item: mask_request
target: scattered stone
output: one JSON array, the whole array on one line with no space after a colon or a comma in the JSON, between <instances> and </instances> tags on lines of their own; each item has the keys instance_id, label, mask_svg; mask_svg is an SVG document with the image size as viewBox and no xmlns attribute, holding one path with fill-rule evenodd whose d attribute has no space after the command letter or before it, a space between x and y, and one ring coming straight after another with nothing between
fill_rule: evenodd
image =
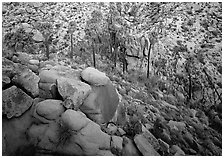
<instances>
[{"instance_id":1,"label":"scattered stone","mask_svg":"<svg viewBox=\"0 0 224 158\"><path fill-rule=\"evenodd\" d=\"M40 31L37 30L33 28L34 27L27 23L22 23L21 25L22 29L23 27L27 34L28 33L33 32L33 34L34 34L32 38L34 38L32 39L38 42L40 42L44 41L44 38Z\"/></svg>"},{"instance_id":2,"label":"scattered stone","mask_svg":"<svg viewBox=\"0 0 224 158\"><path fill-rule=\"evenodd\" d=\"M20 61L17 56L13 55L12 60L14 63L20 63Z\"/></svg>"},{"instance_id":3,"label":"scattered stone","mask_svg":"<svg viewBox=\"0 0 224 158\"><path fill-rule=\"evenodd\" d=\"M208 127L209 123L209 119L208 118L203 111L200 110L199 109L195 115L201 123L207 125Z\"/></svg>"},{"instance_id":4,"label":"scattered stone","mask_svg":"<svg viewBox=\"0 0 224 158\"><path fill-rule=\"evenodd\" d=\"M192 116L193 118L197 116L196 115L197 111L194 109L190 109L191 114L191 118Z\"/></svg>"},{"instance_id":5,"label":"scattered stone","mask_svg":"<svg viewBox=\"0 0 224 158\"><path fill-rule=\"evenodd\" d=\"M38 103L36 106L36 113L41 116L49 120L53 120L58 118L65 110L65 109L61 103L63 102L59 100L48 99Z\"/></svg>"},{"instance_id":6,"label":"scattered stone","mask_svg":"<svg viewBox=\"0 0 224 158\"><path fill-rule=\"evenodd\" d=\"M117 130L120 136L122 136L126 134L126 133L123 129L119 127Z\"/></svg>"},{"instance_id":7,"label":"scattered stone","mask_svg":"<svg viewBox=\"0 0 224 158\"><path fill-rule=\"evenodd\" d=\"M163 100L160 101L160 102L162 106L171 108L177 110L179 109L175 106Z\"/></svg>"},{"instance_id":8,"label":"scattered stone","mask_svg":"<svg viewBox=\"0 0 224 158\"><path fill-rule=\"evenodd\" d=\"M108 134L114 135L117 131L118 130L117 126L116 126L112 123L110 123L110 125L109 123L107 127L108 131L107 130Z\"/></svg>"},{"instance_id":9,"label":"scattered stone","mask_svg":"<svg viewBox=\"0 0 224 158\"><path fill-rule=\"evenodd\" d=\"M7 115L7 118L17 117L22 115L25 111L27 111L32 104L33 100L32 98L25 93L20 89L15 86L13 86L3 91L2 96L2 112Z\"/></svg>"},{"instance_id":10,"label":"scattered stone","mask_svg":"<svg viewBox=\"0 0 224 158\"><path fill-rule=\"evenodd\" d=\"M17 52L17 59L20 61L18 62L24 65L27 65L29 61L31 58L29 54L22 52Z\"/></svg>"},{"instance_id":11,"label":"scattered stone","mask_svg":"<svg viewBox=\"0 0 224 158\"><path fill-rule=\"evenodd\" d=\"M61 78L57 80L57 82L58 90L60 94L63 98L64 99L70 99L72 100L74 105L72 106L67 106L65 107L68 109L73 109L76 107L72 107L74 106L78 107L83 104L84 99L88 96L91 91L91 87L87 84L83 82L75 80L69 79Z\"/></svg>"},{"instance_id":12,"label":"scattered stone","mask_svg":"<svg viewBox=\"0 0 224 158\"><path fill-rule=\"evenodd\" d=\"M10 78L7 76L2 76L2 87L4 90L6 86L7 87L11 82Z\"/></svg>"},{"instance_id":13,"label":"scattered stone","mask_svg":"<svg viewBox=\"0 0 224 158\"><path fill-rule=\"evenodd\" d=\"M157 152L149 142L143 135L138 134L138 136L137 134L134 138L134 141L137 146L139 150L143 155L144 156L160 156L158 152L157 154Z\"/></svg>"},{"instance_id":14,"label":"scattered stone","mask_svg":"<svg viewBox=\"0 0 224 158\"><path fill-rule=\"evenodd\" d=\"M89 84L97 86L104 85L106 85L110 79L107 77L105 73L101 72L94 68L90 67L86 68L86 69L82 71L81 75L82 79L89 83Z\"/></svg>"},{"instance_id":15,"label":"scattered stone","mask_svg":"<svg viewBox=\"0 0 224 158\"><path fill-rule=\"evenodd\" d=\"M183 122L179 122L171 120L170 120L167 125L169 126L171 130L175 129L181 131L185 130L186 126L187 125Z\"/></svg>"},{"instance_id":16,"label":"scattered stone","mask_svg":"<svg viewBox=\"0 0 224 158\"><path fill-rule=\"evenodd\" d=\"M160 150L166 153L169 153L169 144L168 144L162 140L160 139L158 139L159 144L160 146Z\"/></svg>"},{"instance_id":17,"label":"scattered stone","mask_svg":"<svg viewBox=\"0 0 224 158\"><path fill-rule=\"evenodd\" d=\"M166 97L164 97L167 103L174 105L176 105L177 101L176 97L171 94L167 95Z\"/></svg>"},{"instance_id":18,"label":"scattered stone","mask_svg":"<svg viewBox=\"0 0 224 158\"><path fill-rule=\"evenodd\" d=\"M184 94L179 91L176 91L176 96L180 101L184 101L185 100L185 96L183 95Z\"/></svg>"},{"instance_id":19,"label":"scattered stone","mask_svg":"<svg viewBox=\"0 0 224 158\"><path fill-rule=\"evenodd\" d=\"M29 60L29 63L33 65L39 65L40 61L39 63L39 60Z\"/></svg>"},{"instance_id":20,"label":"scattered stone","mask_svg":"<svg viewBox=\"0 0 224 158\"><path fill-rule=\"evenodd\" d=\"M170 153L171 153L175 156L185 156L185 154L183 150L178 146L176 145L172 145L170 149Z\"/></svg>"},{"instance_id":21,"label":"scattered stone","mask_svg":"<svg viewBox=\"0 0 224 158\"><path fill-rule=\"evenodd\" d=\"M34 65L28 64L28 68L34 72L34 73L38 73L38 71L39 67L36 65Z\"/></svg>"},{"instance_id":22,"label":"scattered stone","mask_svg":"<svg viewBox=\"0 0 224 158\"><path fill-rule=\"evenodd\" d=\"M185 131L183 135L183 139L191 146L193 145L194 139L191 133L187 131Z\"/></svg>"},{"instance_id":23,"label":"scattered stone","mask_svg":"<svg viewBox=\"0 0 224 158\"><path fill-rule=\"evenodd\" d=\"M117 123L116 124L120 126L124 126L127 121L127 116L126 107L128 104L126 100L122 100L119 104L116 111L114 118L115 120L113 121Z\"/></svg>"},{"instance_id":24,"label":"scattered stone","mask_svg":"<svg viewBox=\"0 0 224 158\"><path fill-rule=\"evenodd\" d=\"M198 153L196 151L190 148L189 151L190 154L192 155L196 155Z\"/></svg>"}]
</instances>

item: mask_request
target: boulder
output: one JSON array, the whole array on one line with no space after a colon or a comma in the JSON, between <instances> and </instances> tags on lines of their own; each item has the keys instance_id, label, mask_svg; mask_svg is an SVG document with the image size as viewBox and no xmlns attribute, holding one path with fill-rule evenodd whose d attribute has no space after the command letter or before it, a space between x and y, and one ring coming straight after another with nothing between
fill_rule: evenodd
<instances>
[{"instance_id":1,"label":"boulder","mask_svg":"<svg viewBox=\"0 0 224 158\"><path fill-rule=\"evenodd\" d=\"M145 130L142 134L148 141L153 147L156 151L158 151L160 147L160 146L158 141L152 133L146 129Z\"/></svg>"},{"instance_id":2,"label":"boulder","mask_svg":"<svg viewBox=\"0 0 224 158\"><path fill-rule=\"evenodd\" d=\"M52 66L48 68L40 70L39 76L40 78L40 82L45 83L56 83L57 79L58 79L62 78L60 77L67 78L75 80L80 80L80 70L75 70L68 67L57 65L53 66Z\"/></svg>"},{"instance_id":3,"label":"boulder","mask_svg":"<svg viewBox=\"0 0 224 158\"><path fill-rule=\"evenodd\" d=\"M100 126L97 124L91 121L92 122L89 122L85 128L81 129L79 133L77 134L76 139L76 143L82 146L83 152L84 150L85 155L96 155L99 151L99 149L110 149L110 136L107 134L101 131Z\"/></svg>"},{"instance_id":4,"label":"boulder","mask_svg":"<svg viewBox=\"0 0 224 158\"><path fill-rule=\"evenodd\" d=\"M10 60L6 59L8 58L3 57L2 60L2 75L3 77L7 77L11 79L16 73L16 64L15 64Z\"/></svg>"},{"instance_id":5,"label":"boulder","mask_svg":"<svg viewBox=\"0 0 224 158\"><path fill-rule=\"evenodd\" d=\"M124 136L123 139L123 143L122 156L140 156L141 154L134 143L133 140L130 139Z\"/></svg>"},{"instance_id":6,"label":"boulder","mask_svg":"<svg viewBox=\"0 0 224 158\"><path fill-rule=\"evenodd\" d=\"M28 131L28 134L30 138L31 143L35 145L39 148L43 150L55 151L56 147L55 145L58 141L57 136L57 131L59 131L59 126L54 122L53 122L49 124L41 124L39 125L33 124Z\"/></svg>"},{"instance_id":7,"label":"boulder","mask_svg":"<svg viewBox=\"0 0 224 158\"><path fill-rule=\"evenodd\" d=\"M72 133L72 132L68 130L60 129L61 128L58 123L52 122L49 124L43 124L37 125L33 124L29 130L30 131L28 131L31 142L37 146L38 148L42 150L42 154L47 155L45 154L50 153L51 156L54 152L55 153L62 155L84 155L82 150L80 146L79 145L75 143L75 138Z\"/></svg>"},{"instance_id":8,"label":"boulder","mask_svg":"<svg viewBox=\"0 0 224 158\"><path fill-rule=\"evenodd\" d=\"M118 136L112 136L111 141L111 148L116 150L117 153L118 151L118 154L113 153L116 155L119 155L120 152L121 155L123 147L122 144L123 146L123 138Z\"/></svg>"},{"instance_id":9,"label":"boulder","mask_svg":"<svg viewBox=\"0 0 224 158\"><path fill-rule=\"evenodd\" d=\"M40 81L40 82L45 83L56 83L56 81L59 77L56 71L54 70L43 70L39 73Z\"/></svg>"},{"instance_id":10,"label":"boulder","mask_svg":"<svg viewBox=\"0 0 224 158\"><path fill-rule=\"evenodd\" d=\"M37 97L39 94L39 89L38 84L40 79L37 75L27 68L23 68L19 69L18 73L13 77L12 82L24 88L28 94L29 94L33 97Z\"/></svg>"},{"instance_id":11,"label":"boulder","mask_svg":"<svg viewBox=\"0 0 224 158\"><path fill-rule=\"evenodd\" d=\"M30 143L26 134L27 130L32 124L34 120L32 117L33 108L31 107L30 109L23 113L24 114L18 117L9 119L8 119L4 117L2 119L2 135L4 139L3 142L3 147L4 145L3 151L4 151L3 155L17 156L18 155L26 155L27 152L30 152L25 150L20 150L25 146L30 144Z\"/></svg>"},{"instance_id":12,"label":"boulder","mask_svg":"<svg viewBox=\"0 0 224 158\"><path fill-rule=\"evenodd\" d=\"M50 91L46 91L41 89L39 89L39 97L45 99L55 99L57 98L53 97Z\"/></svg>"},{"instance_id":13,"label":"boulder","mask_svg":"<svg viewBox=\"0 0 224 158\"><path fill-rule=\"evenodd\" d=\"M65 109L62 104L62 101L58 100L49 99L38 103L35 108L36 109L36 113L42 117L43 117L49 120L53 120L58 118L65 110Z\"/></svg>"},{"instance_id":14,"label":"boulder","mask_svg":"<svg viewBox=\"0 0 224 158\"><path fill-rule=\"evenodd\" d=\"M7 118L17 117L22 115L23 113L29 109L32 104L33 100L32 98L25 93L20 89L15 86L13 86L7 89L2 92L2 110L3 114L7 115Z\"/></svg>"},{"instance_id":15,"label":"boulder","mask_svg":"<svg viewBox=\"0 0 224 158\"><path fill-rule=\"evenodd\" d=\"M40 98L50 99L50 98L52 99L56 99L61 97L58 91L58 89L55 83L41 83L40 81L39 86L39 94Z\"/></svg>"},{"instance_id":16,"label":"boulder","mask_svg":"<svg viewBox=\"0 0 224 158\"><path fill-rule=\"evenodd\" d=\"M118 95L115 88L114 87L111 82L108 82L107 85L96 87L97 86L92 86L92 91L89 95L85 100L83 104L80 108L88 117L98 123L108 122L109 121L114 117L119 101Z\"/></svg>"},{"instance_id":17,"label":"boulder","mask_svg":"<svg viewBox=\"0 0 224 158\"><path fill-rule=\"evenodd\" d=\"M68 109L69 110L67 110L62 114L61 119L64 125L73 130L78 131L85 127L90 121L90 120L86 118L85 114L84 114L81 112L76 111Z\"/></svg>"},{"instance_id":18,"label":"boulder","mask_svg":"<svg viewBox=\"0 0 224 158\"><path fill-rule=\"evenodd\" d=\"M65 108L69 109L67 108L73 109L76 107L79 107L83 102L84 100L89 94L91 90L91 87L87 84L83 82L76 80L64 78L61 78L57 80L57 82L58 90L60 94L63 98L64 99L70 99L72 100L74 105L73 106L69 106Z\"/></svg>"},{"instance_id":19,"label":"boulder","mask_svg":"<svg viewBox=\"0 0 224 158\"><path fill-rule=\"evenodd\" d=\"M82 79L89 83L89 84L97 86L104 85L106 85L109 80L110 82L110 80L106 75L105 73L101 72L98 70L92 67L90 67L86 68L86 69L82 71L81 75Z\"/></svg>"},{"instance_id":20,"label":"boulder","mask_svg":"<svg viewBox=\"0 0 224 158\"><path fill-rule=\"evenodd\" d=\"M134 141L139 150L142 154L144 156L160 156L158 152L157 154L157 152L149 142L143 135L139 134L134 137Z\"/></svg>"}]
</instances>

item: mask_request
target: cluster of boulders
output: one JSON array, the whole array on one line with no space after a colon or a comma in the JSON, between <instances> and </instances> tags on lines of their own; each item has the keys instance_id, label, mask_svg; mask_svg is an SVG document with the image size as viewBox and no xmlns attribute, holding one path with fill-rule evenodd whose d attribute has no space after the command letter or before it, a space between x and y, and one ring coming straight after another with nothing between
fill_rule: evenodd
<instances>
[{"instance_id":1,"label":"cluster of boulders","mask_svg":"<svg viewBox=\"0 0 224 158\"><path fill-rule=\"evenodd\" d=\"M182 156L183 155L221 155L221 134L210 128L207 116L202 111L186 108L176 102L185 100L183 96L179 94L178 97L166 96L160 91L155 92L154 97L144 93L144 91L131 86L131 84L114 76L110 77L94 68L90 67L84 68L77 65L75 69L52 60L46 61L41 61L37 57L23 53L17 53L9 58L2 57L2 86L3 90L2 97L3 131L2 136L3 144L3 155L111 155L136 156L143 155L147 156L170 155ZM137 99L140 93L143 99Z\"/></svg>"}]
</instances>

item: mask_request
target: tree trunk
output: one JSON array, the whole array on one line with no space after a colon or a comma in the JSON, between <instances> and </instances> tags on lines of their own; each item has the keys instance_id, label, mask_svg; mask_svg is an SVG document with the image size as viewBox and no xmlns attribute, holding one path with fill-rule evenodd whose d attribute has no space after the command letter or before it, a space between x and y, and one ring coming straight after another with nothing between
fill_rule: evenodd
<instances>
[{"instance_id":1,"label":"tree trunk","mask_svg":"<svg viewBox=\"0 0 224 158\"><path fill-rule=\"evenodd\" d=\"M92 44L92 47L93 51L92 49L93 53L93 63L95 69L96 67L95 54L94 44Z\"/></svg>"},{"instance_id":2,"label":"tree trunk","mask_svg":"<svg viewBox=\"0 0 224 158\"><path fill-rule=\"evenodd\" d=\"M116 68L117 55L118 48L115 46L114 55L114 68Z\"/></svg>"},{"instance_id":3,"label":"tree trunk","mask_svg":"<svg viewBox=\"0 0 224 158\"><path fill-rule=\"evenodd\" d=\"M46 41L45 45L46 49L46 56L48 60L49 58L49 53L50 55L49 49L49 45Z\"/></svg>"},{"instance_id":4,"label":"tree trunk","mask_svg":"<svg viewBox=\"0 0 224 158\"><path fill-rule=\"evenodd\" d=\"M189 72L188 76L189 82L189 91L188 92L189 100L191 100L192 96L192 87L191 74Z\"/></svg>"},{"instance_id":5,"label":"tree trunk","mask_svg":"<svg viewBox=\"0 0 224 158\"><path fill-rule=\"evenodd\" d=\"M70 37L71 39L71 44L70 57L72 60L73 56L73 35L72 32Z\"/></svg>"},{"instance_id":6,"label":"tree trunk","mask_svg":"<svg viewBox=\"0 0 224 158\"><path fill-rule=\"evenodd\" d=\"M148 60L147 73L147 78L149 78L149 70L150 58L151 48L152 44L150 43L148 54Z\"/></svg>"}]
</instances>

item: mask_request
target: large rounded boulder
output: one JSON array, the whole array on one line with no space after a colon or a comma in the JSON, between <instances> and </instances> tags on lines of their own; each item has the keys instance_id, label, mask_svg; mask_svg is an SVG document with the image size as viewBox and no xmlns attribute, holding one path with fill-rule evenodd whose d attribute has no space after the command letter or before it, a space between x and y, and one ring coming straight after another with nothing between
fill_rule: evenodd
<instances>
[{"instance_id":1,"label":"large rounded boulder","mask_svg":"<svg viewBox=\"0 0 224 158\"><path fill-rule=\"evenodd\" d=\"M112 83L107 76L103 73L95 69L90 67L91 68L86 68L81 74L82 79L84 80L91 85L92 89L92 91L89 95L84 101L81 107L80 108L88 117L98 123L102 123L109 122L114 116L118 106L119 102L119 97L118 93Z\"/></svg>"}]
</instances>

